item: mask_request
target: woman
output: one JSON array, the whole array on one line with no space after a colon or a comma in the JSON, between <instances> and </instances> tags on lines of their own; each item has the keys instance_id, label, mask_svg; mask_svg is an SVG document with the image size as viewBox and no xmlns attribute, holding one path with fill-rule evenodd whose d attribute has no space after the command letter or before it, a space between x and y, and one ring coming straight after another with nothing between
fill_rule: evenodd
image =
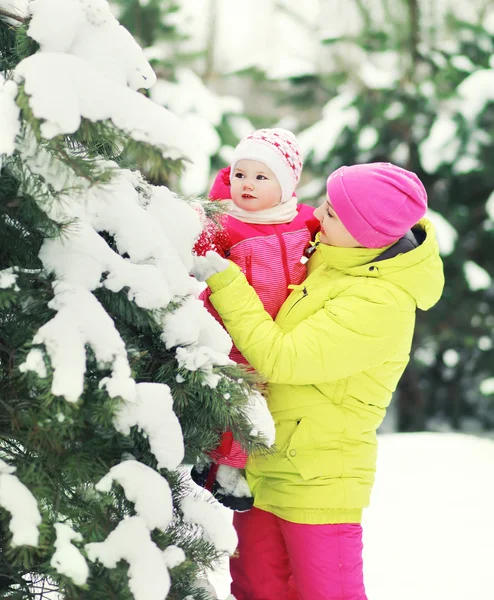
<instances>
[{"instance_id":1,"label":"woman","mask_svg":"<svg viewBox=\"0 0 494 600\"><path fill-rule=\"evenodd\" d=\"M388 163L373 163L340 168L327 179L327 200L314 212L322 227L303 283L293 290L273 322L238 267L211 252L197 261L196 271L206 279L212 293L210 298L235 344L248 361L268 381L267 401L276 425L276 454L250 457L246 468L255 506L250 512L237 514L234 521L239 537L238 557L231 560L232 592L237 600L365 600L362 564L362 509L368 506L375 473L377 446L376 431L383 419L393 393L409 359L417 307L426 311L440 299L444 283L443 270L432 225L424 218L428 197L417 175Z\"/></svg>"}]
</instances>

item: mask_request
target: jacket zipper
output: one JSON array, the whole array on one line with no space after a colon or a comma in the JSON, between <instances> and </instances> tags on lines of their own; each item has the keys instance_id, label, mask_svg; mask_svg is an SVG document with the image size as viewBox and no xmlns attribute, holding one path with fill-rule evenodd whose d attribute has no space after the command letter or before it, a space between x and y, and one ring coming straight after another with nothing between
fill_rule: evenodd
<instances>
[{"instance_id":1,"label":"jacket zipper","mask_svg":"<svg viewBox=\"0 0 494 600\"><path fill-rule=\"evenodd\" d=\"M306 297L308 296L308 292L306 286L304 286L303 289L303 296L300 298L292 305L287 313L287 316L298 303Z\"/></svg>"},{"instance_id":2,"label":"jacket zipper","mask_svg":"<svg viewBox=\"0 0 494 600\"><path fill-rule=\"evenodd\" d=\"M249 284L252 284L252 255L249 254L246 258L246 272L245 274Z\"/></svg>"},{"instance_id":3,"label":"jacket zipper","mask_svg":"<svg viewBox=\"0 0 494 600\"><path fill-rule=\"evenodd\" d=\"M275 232L278 238L280 245L283 267L286 280L286 286L290 285L290 272L288 264L287 252L285 243L282 235L275 227Z\"/></svg>"}]
</instances>

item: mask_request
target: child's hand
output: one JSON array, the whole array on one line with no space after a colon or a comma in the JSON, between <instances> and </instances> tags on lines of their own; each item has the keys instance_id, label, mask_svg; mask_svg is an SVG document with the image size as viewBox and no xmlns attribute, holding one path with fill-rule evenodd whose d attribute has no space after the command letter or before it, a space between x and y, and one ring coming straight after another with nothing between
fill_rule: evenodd
<instances>
[{"instance_id":1,"label":"child's hand","mask_svg":"<svg viewBox=\"0 0 494 600\"><path fill-rule=\"evenodd\" d=\"M205 256L198 256L194 257L194 262L191 274L199 281L205 281L214 274L221 272L227 269L229 265L229 261L223 258L217 253L212 251L208 251Z\"/></svg>"}]
</instances>

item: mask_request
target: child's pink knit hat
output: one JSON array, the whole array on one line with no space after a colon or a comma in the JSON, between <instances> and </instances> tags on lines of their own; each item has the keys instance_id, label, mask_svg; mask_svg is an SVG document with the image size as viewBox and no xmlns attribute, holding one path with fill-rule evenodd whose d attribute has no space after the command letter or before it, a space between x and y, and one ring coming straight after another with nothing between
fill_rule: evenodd
<instances>
[{"instance_id":1,"label":"child's pink knit hat","mask_svg":"<svg viewBox=\"0 0 494 600\"><path fill-rule=\"evenodd\" d=\"M299 181L303 164L300 148L294 134L287 130L280 128L262 129L256 131L240 141L234 151L231 169L231 179L237 162L244 159L256 160L264 164L273 171L282 189L281 203L288 201L292 196Z\"/></svg>"},{"instance_id":2,"label":"child's pink knit hat","mask_svg":"<svg viewBox=\"0 0 494 600\"><path fill-rule=\"evenodd\" d=\"M330 175L327 181L327 188L329 199L336 212L338 217L349 232L362 246L370 248L380 248L394 243L399 239L425 215L427 207L427 193L422 183L415 173L406 170L393 164L380 162L341 167Z\"/></svg>"}]
</instances>

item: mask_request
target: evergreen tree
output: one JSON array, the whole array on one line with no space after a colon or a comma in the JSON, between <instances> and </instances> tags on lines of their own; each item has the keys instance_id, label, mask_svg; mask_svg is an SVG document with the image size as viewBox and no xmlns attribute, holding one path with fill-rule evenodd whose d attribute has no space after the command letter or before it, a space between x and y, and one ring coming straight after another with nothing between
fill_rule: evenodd
<instances>
[{"instance_id":1,"label":"evergreen tree","mask_svg":"<svg viewBox=\"0 0 494 600\"><path fill-rule=\"evenodd\" d=\"M188 149L180 120L138 91L153 85L156 77L135 41L113 17L105 0L34 0L26 16L0 6L0 405L0 598L48 598L51 590L68 599L207 599L210 593L196 585L197 578L236 545L234 530L221 521L214 501L195 496L188 474L180 465L206 460L204 453L216 446L221 433L228 428L250 450L262 448L271 424L253 378L227 360L231 340L197 300L198 284L188 273L194 261L190 250L201 229L203 208L173 195L167 188L152 185L137 171L129 169L136 158L156 180L178 170Z\"/></svg>"},{"instance_id":2,"label":"evergreen tree","mask_svg":"<svg viewBox=\"0 0 494 600\"><path fill-rule=\"evenodd\" d=\"M392 12L385 21L377 21L362 2L363 26L360 34L325 40L331 68L314 76L291 80L297 98L312 102L320 101L321 89L326 91L322 118L298 135L307 156L305 172L312 175L312 185L307 190L314 200L324 193L326 174L342 165L358 162L391 161L417 172L427 186L429 197L430 217L437 227L441 249L445 262L446 286L442 301L431 311L418 314L411 362L401 381L397 396L400 430L418 430L426 428L491 429L494 425L492 350L493 335L491 275L494 267L489 249L492 243L492 201L487 203L494 186L491 166L493 138L492 56L494 41L492 26L487 19L474 23L462 21L450 14L431 31L432 24L426 23L415 0L401 1L402 9L383 3Z\"/></svg>"}]
</instances>

